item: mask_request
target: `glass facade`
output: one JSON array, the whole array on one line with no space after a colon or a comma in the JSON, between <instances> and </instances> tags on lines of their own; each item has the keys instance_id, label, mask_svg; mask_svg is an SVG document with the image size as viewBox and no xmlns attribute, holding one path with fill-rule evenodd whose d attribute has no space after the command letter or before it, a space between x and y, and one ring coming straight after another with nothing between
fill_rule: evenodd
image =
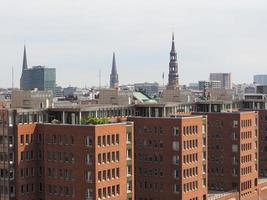
<instances>
[{"instance_id":1,"label":"glass facade","mask_svg":"<svg viewBox=\"0 0 267 200\"><path fill-rule=\"evenodd\" d=\"M55 94L56 82L56 69L54 68L46 68L42 66L35 66L34 68L28 69L23 70L23 72L21 78L21 84L20 88L23 90L33 90L36 88L41 91L52 91L54 95Z\"/></svg>"}]
</instances>

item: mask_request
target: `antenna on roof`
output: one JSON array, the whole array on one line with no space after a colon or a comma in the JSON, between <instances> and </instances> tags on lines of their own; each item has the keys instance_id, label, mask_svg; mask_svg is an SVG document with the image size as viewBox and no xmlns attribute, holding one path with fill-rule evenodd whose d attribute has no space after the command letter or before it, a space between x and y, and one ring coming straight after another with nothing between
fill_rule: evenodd
<instances>
[{"instance_id":1,"label":"antenna on roof","mask_svg":"<svg viewBox=\"0 0 267 200\"><path fill-rule=\"evenodd\" d=\"M101 87L101 69L99 69L99 90Z\"/></svg>"},{"instance_id":2,"label":"antenna on roof","mask_svg":"<svg viewBox=\"0 0 267 200\"><path fill-rule=\"evenodd\" d=\"M12 65L12 92L14 88L14 69Z\"/></svg>"}]
</instances>

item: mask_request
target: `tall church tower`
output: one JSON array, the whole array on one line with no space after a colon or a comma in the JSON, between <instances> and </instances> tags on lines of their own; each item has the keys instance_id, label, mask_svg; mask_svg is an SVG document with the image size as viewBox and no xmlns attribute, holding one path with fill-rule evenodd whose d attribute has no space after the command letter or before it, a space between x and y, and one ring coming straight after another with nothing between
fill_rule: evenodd
<instances>
[{"instance_id":1,"label":"tall church tower","mask_svg":"<svg viewBox=\"0 0 267 200\"><path fill-rule=\"evenodd\" d=\"M119 87L119 82L117 70L115 57L115 53L113 51L113 55L112 68L110 76L110 88L114 88L115 89Z\"/></svg>"},{"instance_id":2,"label":"tall church tower","mask_svg":"<svg viewBox=\"0 0 267 200\"><path fill-rule=\"evenodd\" d=\"M167 89L175 89L179 88L179 81L178 68L177 57L177 53L175 49L174 34L173 32L172 37L172 45L170 53L170 57L169 68L168 82Z\"/></svg>"}]
</instances>

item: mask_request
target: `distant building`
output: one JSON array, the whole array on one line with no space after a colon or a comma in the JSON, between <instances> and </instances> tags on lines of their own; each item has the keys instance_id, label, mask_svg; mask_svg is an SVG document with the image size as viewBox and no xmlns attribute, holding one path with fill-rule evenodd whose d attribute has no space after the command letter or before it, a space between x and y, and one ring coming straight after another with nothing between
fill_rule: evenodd
<instances>
[{"instance_id":1,"label":"distant building","mask_svg":"<svg viewBox=\"0 0 267 200\"><path fill-rule=\"evenodd\" d=\"M135 90L135 91L145 93L143 94L149 95L147 96L154 98L152 97L158 96L159 90L158 91L159 87L159 84L155 82L156 83L138 83L134 84Z\"/></svg>"},{"instance_id":2,"label":"distant building","mask_svg":"<svg viewBox=\"0 0 267 200\"><path fill-rule=\"evenodd\" d=\"M260 74L262 75L254 75L254 81L253 79L254 83L254 84L263 85L267 85L267 74L263 75L265 74Z\"/></svg>"},{"instance_id":3,"label":"distant building","mask_svg":"<svg viewBox=\"0 0 267 200\"><path fill-rule=\"evenodd\" d=\"M74 87L69 86L69 87L63 89L63 95L66 97L74 97L74 93L75 93L77 89L78 88Z\"/></svg>"},{"instance_id":4,"label":"distant building","mask_svg":"<svg viewBox=\"0 0 267 200\"><path fill-rule=\"evenodd\" d=\"M194 90L199 90L199 86L198 83L189 83L188 87L187 88L187 89Z\"/></svg>"},{"instance_id":5,"label":"distant building","mask_svg":"<svg viewBox=\"0 0 267 200\"><path fill-rule=\"evenodd\" d=\"M115 53L113 53L112 69L111 71L110 78L110 88L117 89L119 86L119 82L117 70L115 55Z\"/></svg>"},{"instance_id":6,"label":"distant building","mask_svg":"<svg viewBox=\"0 0 267 200\"><path fill-rule=\"evenodd\" d=\"M259 85L255 88L257 88L257 93L263 94L267 94L267 85Z\"/></svg>"},{"instance_id":7,"label":"distant building","mask_svg":"<svg viewBox=\"0 0 267 200\"><path fill-rule=\"evenodd\" d=\"M55 90L54 96L57 97L63 97L63 90L61 86L57 86L56 85Z\"/></svg>"},{"instance_id":8,"label":"distant building","mask_svg":"<svg viewBox=\"0 0 267 200\"><path fill-rule=\"evenodd\" d=\"M24 53L23 60L22 73L20 81L20 89L23 90L33 90L37 88L40 91L52 91L54 95L55 94L56 80L56 69L54 68L47 68L43 66L33 66L32 68L28 68L27 62L26 49L24 46Z\"/></svg>"},{"instance_id":9,"label":"distant building","mask_svg":"<svg viewBox=\"0 0 267 200\"><path fill-rule=\"evenodd\" d=\"M221 89L232 89L231 73L210 73L210 81L220 81L221 83Z\"/></svg>"},{"instance_id":10,"label":"distant building","mask_svg":"<svg viewBox=\"0 0 267 200\"><path fill-rule=\"evenodd\" d=\"M215 89L219 89L223 88L221 86L221 82L219 81L199 81L199 90L209 89L213 90Z\"/></svg>"},{"instance_id":11,"label":"distant building","mask_svg":"<svg viewBox=\"0 0 267 200\"><path fill-rule=\"evenodd\" d=\"M18 90L14 90L12 93L11 108L15 108L34 109L40 109L47 108L51 107L52 103L53 95L51 91L28 91Z\"/></svg>"}]
</instances>

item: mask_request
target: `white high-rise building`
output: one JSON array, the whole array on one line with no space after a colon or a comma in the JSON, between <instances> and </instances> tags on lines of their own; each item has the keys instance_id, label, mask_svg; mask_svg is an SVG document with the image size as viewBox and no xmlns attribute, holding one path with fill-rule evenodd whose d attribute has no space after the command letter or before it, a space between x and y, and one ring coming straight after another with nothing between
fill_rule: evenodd
<instances>
[{"instance_id":1,"label":"white high-rise building","mask_svg":"<svg viewBox=\"0 0 267 200\"><path fill-rule=\"evenodd\" d=\"M210 73L210 79L211 83L213 81L220 81L221 83L221 89L232 89L231 73Z\"/></svg>"}]
</instances>

